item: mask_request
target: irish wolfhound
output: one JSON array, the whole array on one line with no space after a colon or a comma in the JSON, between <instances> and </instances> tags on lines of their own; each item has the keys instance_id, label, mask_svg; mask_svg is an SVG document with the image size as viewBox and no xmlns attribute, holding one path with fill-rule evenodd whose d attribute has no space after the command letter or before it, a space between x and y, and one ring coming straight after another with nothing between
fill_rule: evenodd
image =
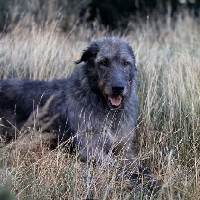
<instances>
[{"instance_id":1,"label":"irish wolfhound","mask_svg":"<svg viewBox=\"0 0 200 200\"><path fill-rule=\"evenodd\" d=\"M104 159L113 159L116 155L120 155L127 168L127 174L130 178L134 179L138 177L138 171L151 177L154 186L155 180L151 172L135 161L135 153L133 144L138 102L138 98L135 91L136 83L136 70L135 57L131 46L126 42L116 37L112 37L92 41L87 49L84 51L80 60L76 61L76 64L81 63L69 78L50 81L44 81L12 78L0 81L0 116L3 121L5 126L4 131L6 134L7 138L11 138L22 128L34 111L45 106L50 98L53 97L50 102L47 110L42 118L48 117L52 121L45 129L45 131L53 131L60 142L66 141L71 139L73 147L77 149L80 160L85 162L91 160L101 164Z\"/></svg>"}]
</instances>

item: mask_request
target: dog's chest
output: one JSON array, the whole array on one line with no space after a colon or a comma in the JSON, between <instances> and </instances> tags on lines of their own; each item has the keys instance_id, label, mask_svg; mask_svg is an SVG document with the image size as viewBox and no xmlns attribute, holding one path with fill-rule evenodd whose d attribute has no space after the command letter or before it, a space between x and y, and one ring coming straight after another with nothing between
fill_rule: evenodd
<instances>
[{"instance_id":1,"label":"dog's chest","mask_svg":"<svg viewBox=\"0 0 200 200\"><path fill-rule=\"evenodd\" d=\"M77 130L80 131L85 131L90 132L96 134L106 134L117 135L123 132L125 119L124 113L122 111L112 110L107 113L104 113L92 111L82 110L79 115L78 119Z\"/></svg>"}]
</instances>

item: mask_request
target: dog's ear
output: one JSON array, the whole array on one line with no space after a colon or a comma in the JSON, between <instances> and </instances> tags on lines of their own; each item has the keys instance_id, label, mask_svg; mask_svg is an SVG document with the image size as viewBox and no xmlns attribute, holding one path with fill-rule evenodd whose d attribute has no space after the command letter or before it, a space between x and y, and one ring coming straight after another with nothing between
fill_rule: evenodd
<instances>
[{"instance_id":1,"label":"dog's ear","mask_svg":"<svg viewBox=\"0 0 200 200\"><path fill-rule=\"evenodd\" d=\"M94 42L92 43L91 44L86 50L85 49L82 55L81 59L76 61L75 64L78 64L82 62L86 62L90 59L93 58L93 60L96 56L99 50L98 45Z\"/></svg>"}]
</instances>

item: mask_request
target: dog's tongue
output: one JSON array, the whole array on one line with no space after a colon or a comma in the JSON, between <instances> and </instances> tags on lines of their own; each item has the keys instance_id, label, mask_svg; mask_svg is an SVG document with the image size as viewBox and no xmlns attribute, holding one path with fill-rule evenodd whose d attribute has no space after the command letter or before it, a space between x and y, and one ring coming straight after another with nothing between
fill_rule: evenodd
<instances>
[{"instance_id":1,"label":"dog's tongue","mask_svg":"<svg viewBox=\"0 0 200 200\"><path fill-rule=\"evenodd\" d=\"M108 98L110 101L113 107L114 106L118 106L122 103L121 102L122 99L120 95L115 96L109 95Z\"/></svg>"}]
</instances>

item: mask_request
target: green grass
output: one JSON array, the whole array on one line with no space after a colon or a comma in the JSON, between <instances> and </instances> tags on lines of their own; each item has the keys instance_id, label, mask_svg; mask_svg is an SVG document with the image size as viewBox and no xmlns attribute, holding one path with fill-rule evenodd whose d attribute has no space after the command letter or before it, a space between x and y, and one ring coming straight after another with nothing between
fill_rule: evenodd
<instances>
[{"instance_id":1,"label":"green grass","mask_svg":"<svg viewBox=\"0 0 200 200\"><path fill-rule=\"evenodd\" d=\"M132 31L122 37L131 44L136 54L138 73L138 81L137 88L140 101L138 113L138 121L136 129L138 153L139 157L154 173L159 180L163 181L163 187L155 197L148 197L137 188L133 190L128 189L128 183L122 178L116 182L115 178L116 174L115 170L96 169L90 170L95 176L91 186L97 199L193 199L200 199L200 96L200 25L187 15L183 18L180 14L175 23L163 25L161 21L148 21L139 26L133 25ZM49 136L34 132L7 146L1 143L0 154L0 168L1 186L8 184L12 194L18 199L79 199L84 198L84 192L85 184L81 173L82 163L78 162L75 155L71 156L61 148L51 151L46 146L44 140ZM98 30L91 31L83 27L75 27L69 35L57 32L50 27L43 30L33 26L31 30L17 27L10 33L0 38L0 78L15 77L23 77L49 80L69 76L75 67L74 62L80 58L83 49L87 47L88 41L92 38L98 38L113 34Z\"/></svg>"}]
</instances>

